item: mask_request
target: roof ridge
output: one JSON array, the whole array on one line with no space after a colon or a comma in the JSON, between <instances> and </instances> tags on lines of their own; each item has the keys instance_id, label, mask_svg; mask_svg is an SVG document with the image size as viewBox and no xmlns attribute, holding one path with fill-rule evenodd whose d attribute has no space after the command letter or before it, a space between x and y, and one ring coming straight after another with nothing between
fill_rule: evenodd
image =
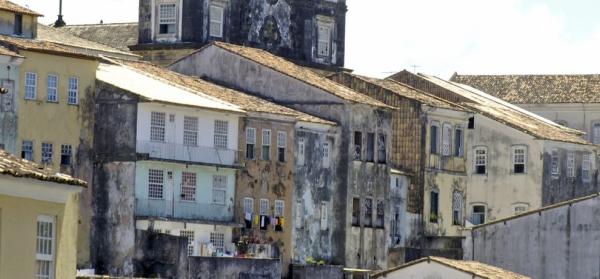
<instances>
[{"instance_id":1,"label":"roof ridge","mask_svg":"<svg viewBox=\"0 0 600 279\"><path fill-rule=\"evenodd\" d=\"M42 28L49 28L57 32L61 32L68 35L76 37L82 40L108 48L111 51L94 48L91 48L80 46L70 44L66 43L53 41L45 40L40 39L40 41L46 41L66 46L87 49L99 51L103 51L115 53L119 53L125 55L136 56L141 58L142 57L131 52L124 51L108 45L100 42L90 40L77 35L65 30L61 30L61 28L58 28L41 24L37 24L45 27Z\"/></svg>"},{"instance_id":2,"label":"roof ridge","mask_svg":"<svg viewBox=\"0 0 600 279\"><path fill-rule=\"evenodd\" d=\"M114 25L118 25L135 24L139 24L139 22L115 22L113 23L92 23L74 24L70 24L60 28L78 27L87 26L97 26Z\"/></svg>"}]
</instances>

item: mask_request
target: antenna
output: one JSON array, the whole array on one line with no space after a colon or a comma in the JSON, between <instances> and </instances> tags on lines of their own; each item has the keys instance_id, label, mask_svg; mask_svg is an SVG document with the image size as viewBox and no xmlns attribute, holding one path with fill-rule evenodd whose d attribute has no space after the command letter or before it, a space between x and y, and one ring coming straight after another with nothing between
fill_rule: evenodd
<instances>
[{"instance_id":1,"label":"antenna","mask_svg":"<svg viewBox=\"0 0 600 279\"><path fill-rule=\"evenodd\" d=\"M413 68L413 73L417 74L416 73L416 69L421 67L421 66L414 64L409 66Z\"/></svg>"},{"instance_id":2,"label":"antenna","mask_svg":"<svg viewBox=\"0 0 600 279\"><path fill-rule=\"evenodd\" d=\"M59 13L58 18L54 24L54 27L60 28L58 27L64 27L66 24L64 20L63 21L62 8L62 0L59 0Z\"/></svg>"}]
</instances>

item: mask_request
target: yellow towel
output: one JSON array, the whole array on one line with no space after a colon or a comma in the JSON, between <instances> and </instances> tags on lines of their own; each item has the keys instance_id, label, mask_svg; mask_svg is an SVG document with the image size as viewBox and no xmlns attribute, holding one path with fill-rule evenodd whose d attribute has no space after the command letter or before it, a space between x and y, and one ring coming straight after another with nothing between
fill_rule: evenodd
<instances>
[{"instance_id":1,"label":"yellow towel","mask_svg":"<svg viewBox=\"0 0 600 279\"><path fill-rule=\"evenodd\" d=\"M284 227L284 217L280 217L279 220L279 225L282 227Z\"/></svg>"},{"instance_id":2,"label":"yellow towel","mask_svg":"<svg viewBox=\"0 0 600 279\"><path fill-rule=\"evenodd\" d=\"M259 225L259 215L255 215L254 221L254 225L257 226Z\"/></svg>"}]
</instances>

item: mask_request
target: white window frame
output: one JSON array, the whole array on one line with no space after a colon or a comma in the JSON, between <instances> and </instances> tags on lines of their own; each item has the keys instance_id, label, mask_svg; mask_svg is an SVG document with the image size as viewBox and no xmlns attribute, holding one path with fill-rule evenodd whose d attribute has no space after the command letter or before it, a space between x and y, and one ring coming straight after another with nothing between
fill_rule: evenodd
<instances>
[{"instance_id":1,"label":"white window frame","mask_svg":"<svg viewBox=\"0 0 600 279\"><path fill-rule=\"evenodd\" d=\"M588 182L591 181L592 158L592 155L590 154L583 154L582 157L581 170L582 168L582 179L584 182Z\"/></svg>"},{"instance_id":2,"label":"white window frame","mask_svg":"<svg viewBox=\"0 0 600 279\"><path fill-rule=\"evenodd\" d=\"M274 203L274 216L277 217L284 217L285 215L285 202L282 200L275 200Z\"/></svg>"},{"instance_id":3,"label":"white window frame","mask_svg":"<svg viewBox=\"0 0 600 279\"><path fill-rule=\"evenodd\" d=\"M317 56L322 57L330 57L332 53L332 39L334 35L335 20L330 17L321 16L317 16Z\"/></svg>"},{"instance_id":4,"label":"white window frame","mask_svg":"<svg viewBox=\"0 0 600 279\"><path fill-rule=\"evenodd\" d=\"M487 212L488 208L486 204L478 203L474 203L472 204L471 205L471 213L470 222L474 224L474 225L478 225L473 222L475 214L474 210L476 206L481 207L483 207L483 212L478 214L477 216L483 215L483 222L478 224L483 224L487 222Z\"/></svg>"},{"instance_id":5,"label":"white window frame","mask_svg":"<svg viewBox=\"0 0 600 279\"><path fill-rule=\"evenodd\" d=\"M462 226L463 224L463 219L462 215L463 207L462 205L464 196L462 191L454 190L452 194L452 224ZM454 217L454 213L457 212L458 222L459 223L455 222Z\"/></svg>"},{"instance_id":6,"label":"white window frame","mask_svg":"<svg viewBox=\"0 0 600 279\"><path fill-rule=\"evenodd\" d=\"M551 152L551 165L550 163L551 170L551 174L556 176L560 175L560 162L559 153L557 149L552 149Z\"/></svg>"},{"instance_id":7,"label":"white window frame","mask_svg":"<svg viewBox=\"0 0 600 279\"><path fill-rule=\"evenodd\" d=\"M261 216L268 216L269 214L269 200L267 199L260 199L260 204L259 212Z\"/></svg>"},{"instance_id":8,"label":"white window frame","mask_svg":"<svg viewBox=\"0 0 600 279\"><path fill-rule=\"evenodd\" d=\"M247 128L246 129L246 159L250 160L254 160L256 157L256 128L249 127ZM249 148L253 149L252 153L248 153ZM253 156L248 156L250 154Z\"/></svg>"},{"instance_id":9,"label":"white window frame","mask_svg":"<svg viewBox=\"0 0 600 279\"><path fill-rule=\"evenodd\" d=\"M330 164L331 157L330 155L331 151L329 142L324 142L323 145L323 167L325 168L329 168Z\"/></svg>"},{"instance_id":10,"label":"white window frame","mask_svg":"<svg viewBox=\"0 0 600 279\"><path fill-rule=\"evenodd\" d=\"M209 10L209 36L216 38L222 38L224 29L224 18L225 8L221 6L215 4L211 4Z\"/></svg>"},{"instance_id":11,"label":"white window frame","mask_svg":"<svg viewBox=\"0 0 600 279\"><path fill-rule=\"evenodd\" d=\"M165 177L165 171L157 169L148 169L148 199L160 200L164 199Z\"/></svg>"},{"instance_id":12,"label":"white window frame","mask_svg":"<svg viewBox=\"0 0 600 279\"><path fill-rule=\"evenodd\" d=\"M567 157L566 168L568 178L575 178L576 176L575 156L575 153L571 151L567 153Z\"/></svg>"},{"instance_id":13,"label":"white window frame","mask_svg":"<svg viewBox=\"0 0 600 279\"><path fill-rule=\"evenodd\" d=\"M60 164L62 165L66 165L68 166L73 165L73 157L72 146L68 144L62 144L61 147L61 151ZM63 164L63 156L69 156L69 164Z\"/></svg>"},{"instance_id":14,"label":"white window frame","mask_svg":"<svg viewBox=\"0 0 600 279\"><path fill-rule=\"evenodd\" d=\"M437 121L432 121L429 126L429 144L428 148L430 154L441 154L441 143L442 131L440 123ZM432 133L433 127L436 127L436 138L432 139ZM436 149L435 152L436 153L432 152L431 147L435 144ZM434 141L435 139L435 143L431 143L433 139Z\"/></svg>"},{"instance_id":15,"label":"white window frame","mask_svg":"<svg viewBox=\"0 0 600 279\"><path fill-rule=\"evenodd\" d=\"M285 162L286 160L287 134L285 131L278 131L277 138L277 160L280 162ZM280 155L281 152L283 152L283 160L281 160Z\"/></svg>"},{"instance_id":16,"label":"white window frame","mask_svg":"<svg viewBox=\"0 0 600 279\"><path fill-rule=\"evenodd\" d=\"M24 99L29 100L35 100L37 97L37 73L31 72L26 72L25 75L24 95Z\"/></svg>"},{"instance_id":17,"label":"white window frame","mask_svg":"<svg viewBox=\"0 0 600 279\"><path fill-rule=\"evenodd\" d=\"M49 102L58 103L58 94L59 76L55 74L48 74L47 77L47 101Z\"/></svg>"},{"instance_id":18,"label":"white window frame","mask_svg":"<svg viewBox=\"0 0 600 279\"><path fill-rule=\"evenodd\" d=\"M243 201L244 214L245 213L255 214L254 213L254 198L249 197L245 197Z\"/></svg>"},{"instance_id":19,"label":"white window frame","mask_svg":"<svg viewBox=\"0 0 600 279\"><path fill-rule=\"evenodd\" d=\"M227 176L221 175L213 175L213 183L212 187L213 191L213 196L212 200L213 204L225 205L227 201Z\"/></svg>"},{"instance_id":20,"label":"white window frame","mask_svg":"<svg viewBox=\"0 0 600 279\"><path fill-rule=\"evenodd\" d=\"M156 1L156 11L155 9L156 15L156 26L155 36L159 38L161 37L165 38L172 37L178 37L179 31L180 14L179 1L169 1L164 0L160 1ZM174 13L175 13L173 17L169 17L163 18L161 12L161 7L164 6L171 6L171 4L174 8ZM167 32L162 34L160 28L162 24L170 25L174 25L174 32L171 33Z\"/></svg>"},{"instance_id":21,"label":"white window frame","mask_svg":"<svg viewBox=\"0 0 600 279\"><path fill-rule=\"evenodd\" d=\"M79 89L79 78L75 76L70 76L69 79L68 86L68 90L67 103L71 105L77 105L79 102L79 98L78 100L79 94L78 95Z\"/></svg>"},{"instance_id":22,"label":"white window frame","mask_svg":"<svg viewBox=\"0 0 600 279\"><path fill-rule=\"evenodd\" d=\"M262 160L271 160L271 147L270 149L271 143L271 130L269 129L263 129L262 132L262 141L261 156ZM264 150L265 152L265 147L268 147L268 152L266 158L264 152Z\"/></svg>"},{"instance_id":23,"label":"white window frame","mask_svg":"<svg viewBox=\"0 0 600 279\"><path fill-rule=\"evenodd\" d=\"M527 173L528 150L528 149L526 145L514 145L516 146L512 146L511 151L512 149L511 156L512 160L511 171L512 174L523 174ZM521 173L515 173L515 165L517 165L518 164L523 164L523 172ZM522 158L522 162L520 156L522 154L517 154L521 149L523 151Z\"/></svg>"},{"instance_id":24,"label":"white window frame","mask_svg":"<svg viewBox=\"0 0 600 279\"><path fill-rule=\"evenodd\" d=\"M214 123L214 147L218 149L228 149L228 138L229 130L228 132L229 126L229 122L225 120L215 120Z\"/></svg>"},{"instance_id":25,"label":"white window frame","mask_svg":"<svg viewBox=\"0 0 600 279\"><path fill-rule=\"evenodd\" d=\"M36 231L36 278L43 279L51 279L55 278L55 267L56 235L57 229L55 216L42 215L37 216ZM48 270L47 274L40 274L40 264L48 262ZM42 227L39 226L48 225L50 226L50 235L40 235L40 232L49 232Z\"/></svg>"},{"instance_id":26,"label":"white window frame","mask_svg":"<svg viewBox=\"0 0 600 279\"><path fill-rule=\"evenodd\" d=\"M488 151L487 147L482 146L478 146L474 148L473 157L473 167L474 165L473 173L476 174L481 174L479 175L487 174L488 170L487 165ZM485 168L485 172L483 173L478 173L477 171L477 167L479 166L484 166ZM483 153L479 153L479 151L483 151ZM480 157L480 155L483 159L482 161Z\"/></svg>"},{"instance_id":27,"label":"white window frame","mask_svg":"<svg viewBox=\"0 0 600 279\"><path fill-rule=\"evenodd\" d=\"M162 112L152 111L150 117L150 141L157 142L165 142L166 136L166 113Z\"/></svg>"},{"instance_id":28,"label":"white window frame","mask_svg":"<svg viewBox=\"0 0 600 279\"><path fill-rule=\"evenodd\" d=\"M21 152L21 156L22 158L27 160L32 161L34 160L34 142L30 140L24 140L23 142L22 140Z\"/></svg>"},{"instance_id":29,"label":"white window frame","mask_svg":"<svg viewBox=\"0 0 600 279\"><path fill-rule=\"evenodd\" d=\"M196 117L184 116L184 120L183 139L183 144L187 146L198 146L198 126L199 122L198 117Z\"/></svg>"},{"instance_id":30,"label":"white window frame","mask_svg":"<svg viewBox=\"0 0 600 279\"><path fill-rule=\"evenodd\" d=\"M324 201L322 201L320 205L320 226L321 230L327 230L328 228L328 203Z\"/></svg>"},{"instance_id":31,"label":"white window frame","mask_svg":"<svg viewBox=\"0 0 600 279\"><path fill-rule=\"evenodd\" d=\"M193 172L187 172L183 171L182 174L180 194L180 200L184 202L195 202L197 193L197 173Z\"/></svg>"},{"instance_id":32,"label":"white window frame","mask_svg":"<svg viewBox=\"0 0 600 279\"><path fill-rule=\"evenodd\" d=\"M211 232L210 235L210 241L213 245L213 246L218 253L223 253L225 248L224 243L225 236L224 233L220 232Z\"/></svg>"},{"instance_id":33,"label":"white window frame","mask_svg":"<svg viewBox=\"0 0 600 279\"><path fill-rule=\"evenodd\" d=\"M451 155L452 137L453 129L451 124L447 123L443 123L442 128L442 137L441 152L442 156L449 156Z\"/></svg>"},{"instance_id":34,"label":"white window frame","mask_svg":"<svg viewBox=\"0 0 600 279\"><path fill-rule=\"evenodd\" d=\"M53 143L46 142L42 142L41 147L41 160L42 164L52 164L53 160L53 150L54 148Z\"/></svg>"}]
</instances>

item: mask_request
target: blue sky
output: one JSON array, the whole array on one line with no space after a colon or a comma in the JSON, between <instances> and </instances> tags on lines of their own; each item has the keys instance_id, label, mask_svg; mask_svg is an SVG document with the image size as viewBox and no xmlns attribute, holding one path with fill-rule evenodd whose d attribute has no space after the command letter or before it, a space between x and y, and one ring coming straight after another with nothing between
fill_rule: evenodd
<instances>
[{"instance_id":1,"label":"blue sky","mask_svg":"<svg viewBox=\"0 0 600 279\"><path fill-rule=\"evenodd\" d=\"M455 71L466 74L485 74L600 73L600 1L594 0L371 0L347 0L349 8L346 33L346 66L362 74L381 77L403 69L413 69L411 65L418 65L417 71L437 75L446 79ZM69 24L107 22L127 22L136 21L138 0L63 0L65 19ZM58 10L58 0L13 0L47 15L40 21L47 23L54 21Z\"/></svg>"}]
</instances>

